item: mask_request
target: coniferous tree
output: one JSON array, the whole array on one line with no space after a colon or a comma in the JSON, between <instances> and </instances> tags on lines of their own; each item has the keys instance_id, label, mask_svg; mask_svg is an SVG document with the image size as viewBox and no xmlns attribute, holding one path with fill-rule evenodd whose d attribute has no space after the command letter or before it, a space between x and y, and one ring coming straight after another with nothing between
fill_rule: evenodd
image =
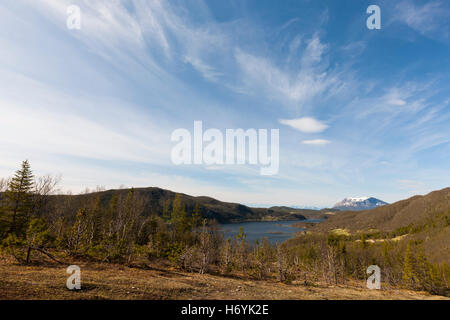
<instances>
[{"instance_id":1,"label":"coniferous tree","mask_svg":"<svg viewBox=\"0 0 450 320\"><path fill-rule=\"evenodd\" d=\"M430 271L429 264L426 257L422 246L419 246L417 254L415 260L415 272L417 279L420 284L422 290L424 290L429 289L430 285Z\"/></svg>"},{"instance_id":2,"label":"coniferous tree","mask_svg":"<svg viewBox=\"0 0 450 320\"><path fill-rule=\"evenodd\" d=\"M171 217L171 221L173 225L174 229L177 238L182 237L183 237L186 232L190 231L190 227L188 218L187 217L185 205L183 204L181 200L181 196L177 194L173 202L173 206Z\"/></svg>"},{"instance_id":3,"label":"coniferous tree","mask_svg":"<svg viewBox=\"0 0 450 320\"><path fill-rule=\"evenodd\" d=\"M172 201L170 199L166 199L163 203L163 209L162 207L163 213L162 211L162 216L165 221L170 221L171 215L171 211Z\"/></svg>"},{"instance_id":4,"label":"coniferous tree","mask_svg":"<svg viewBox=\"0 0 450 320\"><path fill-rule=\"evenodd\" d=\"M5 213L10 220L10 224L8 232L20 237L24 236L27 228L27 222L30 216L32 205L32 191L34 184L34 178L28 160L22 161L22 166L20 170L16 171L15 175L12 177L8 185L5 196L6 208Z\"/></svg>"},{"instance_id":5,"label":"coniferous tree","mask_svg":"<svg viewBox=\"0 0 450 320\"><path fill-rule=\"evenodd\" d=\"M248 252L248 246L246 242L246 235L244 231L243 227L240 227L237 235L236 236L236 251L237 251L235 256L237 260L237 264L240 268L242 272L246 273L248 265L249 260L248 262L247 256Z\"/></svg>"},{"instance_id":6,"label":"coniferous tree","mask_svg":"<svg viewBox=\"0 0 450 320\"><path fill-rule=\"evenodd\" d=\"M86 209L80 207L76 215L75 222L72 226L69 234L68 241L68 245L71 253L80 253L84 248L87 244L88 240L88 236L87 236L89 228L88 218L88 214Z\"/></svg>"},{"instance_id":7,"label":"coniferous tree","mask_svg":"<svg viewBox=\"0 0 450 320\"><path fill-rule=\"evenodd\" d=\"M411 249L411 245L409 242L406 247L403 266L403 279L405 283L408 287L414 287L416 280L415 272L414 267L414 257Z\"/></svg>"},{"instance_id":8,"label":"coniferous tree","mask_svg":"<svg viewBox=\"0 0 450 320\"><path fill-rule=\"evenodd\" d=\"M196 203L194 209L192 216L192 227L195 228L200 227L202 224L202 217L200 207L198 203Z\"/></svg>"},{"instance_id":9,"label":"coniferous tree","mask_svg":"<svg viewBox=\"0 0 450 320\"><path fill-rule=\"evenodd\" d=\"M26 261L27 265L30 262L32 250L36 250L41 252L45 254L51 258L57 261L54 257L45 251L46 246L50 245L54 240L54 236L50 232L47 223L44 219L40 218L36 218L30 221L28 229L26 233L26 240L28 248L27 249Z\"/></svg>"}]
</instances>

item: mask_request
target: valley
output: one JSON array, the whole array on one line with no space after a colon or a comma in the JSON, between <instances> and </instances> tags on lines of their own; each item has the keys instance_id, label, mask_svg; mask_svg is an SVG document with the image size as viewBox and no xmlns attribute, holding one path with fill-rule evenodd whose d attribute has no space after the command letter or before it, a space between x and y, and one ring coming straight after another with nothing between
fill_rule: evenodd
<instances>
[{"instance_id":1,"label":"valley","mask_svg":"<svg viewBox=\"0 0 450 320\"><path fill-rule=\"evenodd\" d=\"M70 299L74 298L101 299L217 299L229 298L238 299L403 299L450 297L449 283L450 275L450 187L390 204L376 205L375 209L354 211L298 209L286 207L252 208L241 204L224 202L208 197L195 197L158 188L137 188L90 192L77 195L51 195L52 178L37 181L45 186L31 191L34 181L28 162L24 161L6 191L0 194L0 275L0 297L7 299ZM66 269L69 265L80 271L83 284L77 294L65 287ZM380 284L385 292L372 291L365 287L368 267L376 265L382 276Z\"/></svg>"}]
</instances>

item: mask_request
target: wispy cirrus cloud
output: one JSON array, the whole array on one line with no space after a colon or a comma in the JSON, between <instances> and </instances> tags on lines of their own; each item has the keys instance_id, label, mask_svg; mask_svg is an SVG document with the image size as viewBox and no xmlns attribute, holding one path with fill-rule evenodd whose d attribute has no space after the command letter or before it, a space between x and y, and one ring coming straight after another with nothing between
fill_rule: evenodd
<instances>
[{"instance_id":1,"label":"wispy cirrus cloud","mask_svg":"<svg viewBox=\"0 0 450 320\"><path fill-rule=\"evenodd\" d=\"M219 72L212 67L206 64L198 58L186 56L184 60L186 64L187 63L188 63L193 66L196 70L200 72L203 77L211 81L217 81L222 75L223 77L223 73Z\"/></svg>"},{"instance_id":2,"label":"wispy cirrus cloud","mask_svg":"<svg viewBox=\"0 0 450 320\"><path fill-rule=\"evenodd\" d=\"M404 23L414 30L423 35L444 40L450 40L450 33L449 29L450 23L450 11L443 1L429 1L425 2L401 1L396 6L395 14L392 20Z\"/></svg>"},{"instance_id":3,"label":"wispy cirrus cloud","mask_svg":"<svg viewBox=\"0 0 450 320\"><path fill-rule=\"evenodd\" d=\"M292 61L292 54L293 50L298 50L300 55L299 63L293 68L290 67L285 69L276 65L267 58L258 56L244 51L238 48L235 52L235 57L241 72L243 85L248 88L248 91L259 95L261 92L270 99L279 101L284 104L295 108L303 106L317 97L321 98L344 82L333 70L327 72L328 63L324 57L328 46L320 41L319 35L316 32L313 36L305 41L305 47L300 51L300 37L295 38L290 45L290 55L287 59L287 62Z\"/></svg>"},{"instance_id":4,"label":"wispy cirrus cloud","mask_svg":"<svg viewBox=\"0 0 450 320\"><path fill-rule=\"evenodd\" d=\"M0 29L0 124L1 174L10 172L20 160L28 157L40 168L60 168L70 186L156 185L199 195L212 195L225 200L261 203L282 201L287 204L314 199L312 190L324 195L308 205L328 205L349 194L336 193L371 193L382 189L390 202L407 193L396 190L399 179L424 181L424 189L447 183L449 138L448 77L442 76L440 81L430 81L447 67L445 59L437 60L434 54L440 47L429 48L429 38L418 50L417 61L393 58L392 52L404 49L401 43L393 43L385 33L348 33L337 36L335 30L358 30L350 21L362 20L361 9L349 5L344 14L335 8L325 12L320 2L298 1L285 10L293 14L281 17L274 14L275 9L249 10L224 2L225 10L214 2L200 0L188 5L181 2L127 0L123 1L76 1L82 11L82 30L70 31L66 28L67 6L74 1L28 0L0 3L0 13L4 27ZM180 127L191 128L193 120L202 119L207 127L228 128L275 128L281 124L289 126L280 137L280 175L267 182L254 177L256 171L245 167L186 167L174 169L168 161L170 131ZM386 0L382 8L395 10L399 23L409 25L398 32L411 34L409 27L431 38L445 39L445 15L449 7L444 1L403 1L398 5ZM355 19L327 19L328 13L335 17L346 16ZM306 4L316 10L306 12L300 8ZM266 15L271 19L259 20L258 13ZM385 190L389 180L392 188Z\"/></svg>"}]
</instances>

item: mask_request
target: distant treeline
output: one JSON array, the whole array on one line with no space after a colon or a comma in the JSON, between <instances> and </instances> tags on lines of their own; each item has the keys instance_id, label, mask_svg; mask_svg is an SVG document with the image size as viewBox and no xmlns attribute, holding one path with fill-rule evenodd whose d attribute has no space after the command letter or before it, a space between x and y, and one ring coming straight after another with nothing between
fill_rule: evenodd
<instances>
[{"instance_id":1,"label":"distant treeline","mask_svg":"<svg viewBox=\"0 0 450 320\"><path fill-rule=\"evenodd\" d=\"M165 261L179 268L190 272L231 274L258 279L276 278L283 282L299 281L306 286L321 282L332 284L345 284L355 280L365 280L367 267L375 264L381 268L383 284L397 287L404 287L448 295L450 275L450 269L447 263L436 264L429 262L419 241L386 240L378 242L367 240L364 234L356 236L343 232L307 233L279 245L271 245L266 239L251 245L246 240L245 230L241 229L236 237L225 239L215 219L206 219L198 202L189 213L179 194L166 203L161 214L153 214L148 209L148 202L135 189L114 191L107 201L98 195L79 199L75 202L73 197L50 197L56 189L58 180L50 176L35 178L28 162L24 161L20 168L10 180L0 179L0 239L3 252L12 256L21 264L38 263L44 257L60 262L67 259L84 259L102 262L132 264L137 266L160 260Z\"/></svg>"}]
</instances>

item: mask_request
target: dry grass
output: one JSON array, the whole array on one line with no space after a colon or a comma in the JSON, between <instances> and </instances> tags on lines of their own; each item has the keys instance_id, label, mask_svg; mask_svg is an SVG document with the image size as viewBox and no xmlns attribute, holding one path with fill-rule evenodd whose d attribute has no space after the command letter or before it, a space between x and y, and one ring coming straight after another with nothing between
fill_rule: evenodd
<instances>
[{"instance_id":1,"label":"dry grass","mask_svg":"<svg viewBox=\"0 0 450 320\"><path fill-rule=\"evenodd\" d=\"M362 283L350 287L306 286L295 284L288 285L271 281L259 281L212 275L203 275L180 272L171 268L156 265L147 269L127 267L120 265L78 262L81 268L82 290L78 291L70 291L65 287L67 276L65 266L48 263L44 265L28 266L17 265L10 261L3 259L0 263L0 299L98 299L192 299L196 300L209 299L247 299L251 300L270 299L409 299L446 299L445 297L433 296L426 293L403 290L367 290Z\"/></svg>"},{"instance_id":2,"label":"dry grass","mask_svg":"<svg viewBox=\"0 0 450 320\"><path fill-rule=\"evenodd\" d=\"M349 236L351 235L349 231L350 230L338 228L336 229L331 230L331 233L337 236Z\"/></svg>"}]
</instances>

